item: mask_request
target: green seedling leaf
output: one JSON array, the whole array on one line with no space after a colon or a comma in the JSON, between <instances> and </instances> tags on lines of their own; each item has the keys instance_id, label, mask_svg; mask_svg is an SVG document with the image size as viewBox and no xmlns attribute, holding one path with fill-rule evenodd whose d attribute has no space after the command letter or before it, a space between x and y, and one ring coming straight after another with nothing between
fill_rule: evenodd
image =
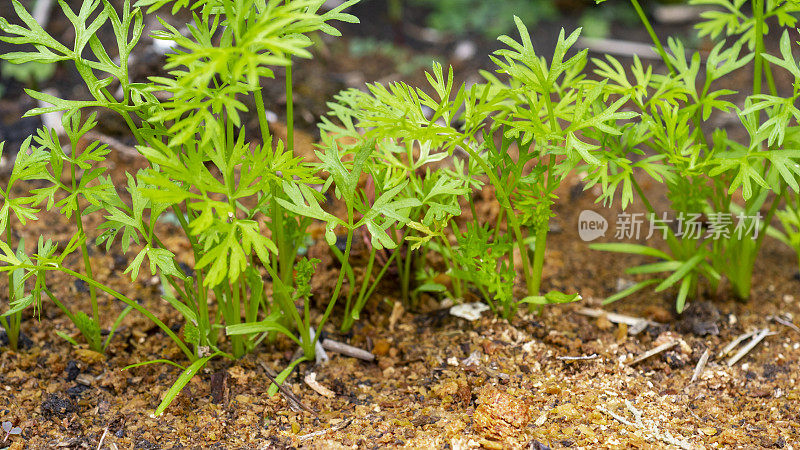
<instances>
[{"instance_id":1,"label":"green seedling leaf","mask_svg":"<svg viewBox=\"0 0 800 450\"><path fill-rule=\"evenodd\" d=\"M171 365L183 371L187 368L183 366L170 360L162 359L155 359L157 360L152 360L135 363L124 367L120 370L127 370L152 364L158 364L163 363Z\"/></svg>"},{"instance_id":2,"label":"green seedling leaf","mask_svg":"<svg viewBox=\"0 0 800 450\"><path fill-rule=\"evenodd\" d=\"M676 301L676 310L679 314L683 311L690 287L691 287L694 281L695 276L690 276L682 279L678 295Z\"/></svg>"},{"instance_id":3,"label":"green seedling leaf","mask_svg":"<svg viewBox=\"0 0 800 450\"><path fill-rule=\"evenodd\" d=\"M565 294L558 291L551 291L543 296L529 296L522 299L519 303L524 303L543 306L553 304L560 304L574 302L582 300L582 297L578 294Z\"/></svg>"},{"instance_id":4,"label":"green seedling leaf","mask_svg":"<svg viewBox=\"0 0 800 450\"><path fill-rule=\"evenodd\" d=\"M682 280L686 275L706 258L705 253L699 253L681 264L681 266L677 269L668 277L664 280L655 288L655 292L660 292L674 285L678 280Z\"/></svg>"},{"instance_id":5,"label":"green seedling leaf","mask_svg":"<svg viewBox=\"0 0 800 450\"><path fill-rule=\"evenodd\" d=\"M593 250L623 253L636 254L644 256L650 256L667 260L673 260L670 256L663 252L654 248L642 245L626 243L595 243L588 246Z\"/></svg>"},{"instance_id":6,"label":"green seedling leaf","mask_svg":"<svg viewBox=\"0 0 800 450\"><path fill-rule=\"evenodd\" d=\"M650 279L643 281L639 282L610 296L603 300L603 304L609 304L621 299L629 296L641 290L646 287L660 282L662 280L656 279Z\"/></svg>"},{"instance_id":7,"label":"green seedling leaf","mask_svg":"<svg viewBox=\"0 0 800 450\"><path fill-rule=\"evenodd\" d=\"M77 341L76 341L69 335L59 330L54 330L55 334L68 342L75 347L80 347L80 346Z\"/></svg>"},{"instance_id":8,"label":"green seedling leaf","mask_svg":"<svg viewBox=\"0 0 800 450\"><path fill-rule=\"evenodd\" d=\"M162 401L156 409L154 415L157 417L161 415L172 402L191 379L208 361L217 356L221 355L220 351L213 354L199 359L195 361L181 373L179 377L166 393Z\"/></svg>"},{"instance_id":9,"label":"green seedling leaf","mask_svg":"<svg viewBox=\"0 0 800 450\"><path fill-rule=\"evenodd\" d=\"M278 321L273 319L274 320L263 320L258 322L230 325L225 328L226 334L231 336L242 335L250 335L258 333L277 331L291 339L299 345L302 345L301 341L287 328Z\"/></svg>"},{"instance_id":10,"label":"green seedling leaf","mask_svg":"<svg viewBox=\"0 0 800 450\"><path fill-rule=\"evenodd\" d=\"M447 292L447 287L439 283L425 283L418 286L414 291L421 292Z\"/></svg>"},{"instance_id":11,"label":"green seedling leaf","mask_svg":"<svg viewBox=\"0 0 800 450\"><path fill-rule=\"evenodd\" d=\"M627 274L635 275L640 274L647 274L663 272L671 272L677 270L682 266L683 262L671 260L672 261L664 261L632 267L625 270Z\"/></svg>"},{"instance_id":12,"label":"green seedling leaf","mask_svg":"<svg viewBox=\"0 0 800 450\"><path fill-rule=\"evenodd\" d=\"M278 392L279 388L275 383L282 384L291 373L298 364L302 362L307 360L305 356L293 361L282 371L275 377L275 382L270 385L266 394L270 397L274 396Z\"/></svg>"},{"instance_id":13,"label":"green seedling leaf","mask_svg":"<svg viewBox=\"0 0 800 450\"><path fill-rule=\"evenodd\" d=\"M791 48L789 34L788 30L785 30L780 40L780 45L781 59L767 53L762 54L763 58L773 64L783 68L792 74L796 80L800 78L800 68L796 61Z\"/></svg>"}]
</instances>

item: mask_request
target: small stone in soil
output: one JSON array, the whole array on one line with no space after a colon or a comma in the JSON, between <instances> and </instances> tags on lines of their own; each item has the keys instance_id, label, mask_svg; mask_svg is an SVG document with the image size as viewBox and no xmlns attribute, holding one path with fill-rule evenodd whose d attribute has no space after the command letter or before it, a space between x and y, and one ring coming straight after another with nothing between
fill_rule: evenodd
<instances>
[{"instance_id":1,"label":"small stone in soil","mask_svg":"<svg viewBox=\"0 0 800 450\"><path fill-rule=\"evenodd\" d=\"M534 439L534 440L530 441L528 445L527 446L528 449L533 450L550 450L550 447Z\"/></svg>"},{"instance_id":2,"label":"small stone in soil","mask_svg":"<svg viewBox=\"0 0 800 450\"><path fill-rule=\"evenodd\" d=\"M68 395L72 398L76 398L81 396L85 391L91 389L90 386L87 386L79 383L74 386L66 390L67 395Z\"/></svg>"},{"instance_id":3,"label":"small stone in soil","mask_svg":"<svg viewBox=\"0 0 800 450\"><path fill-rule=\"evenodd\" d=\"M718 324L720 320L720 313L716 306L706 301L691 304L683 313L681 319L677 324L678 332L691 333L697 336L714 335L719 335L720 332Z\"/></svg>"},{"instance_id":4,"label":"small stone in soil","mask_svg":"<svg viewBox=\"0 0 800 450\"><path fill-rule=\"evenodd\" d=\"M67 364L66 370L67 374L66 380L69 382L74 381L80 373L80 368L75 360L70 360Z\"/></svg>"},{"instance_id":5,"label":"small stone in soil","mask_svg":"<svg viewBox=\"0 0 800 450\"><path fill-rule=\"evenodd\" d=\"M665 352L663 358L669 366L669 367L673 369L677 369L685 366L685 361L681 358L680 354L674 351Z\"/></svg>"},{"instance_id":6,"label":"small stone in soil","mask_svg":"<svg viewBox=\"0 0 800 450\"><path fill-rule=\"evenodd\" d=\"M76 405L68 398L63 397L57 394L51 394L41 403L41 411L44 416L47 417L57 416L63 418L77 410Z\"/></svg>"}]
</instances>

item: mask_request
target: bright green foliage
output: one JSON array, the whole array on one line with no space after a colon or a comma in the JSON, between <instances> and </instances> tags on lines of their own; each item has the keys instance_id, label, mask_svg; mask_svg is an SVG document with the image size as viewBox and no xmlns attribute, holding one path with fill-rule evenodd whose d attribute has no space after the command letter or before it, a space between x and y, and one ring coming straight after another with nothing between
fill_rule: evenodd
<instances>
[{"instance_id":1,"label":"bright green foliage","mask_svg":"<svg viewBox=\"0 0 800 450\"><path fill-rule=\"evenodd\" d=\"M515 300L513 291L515 276L515 269L504 256L512 250L513 245L508 235L503 235L494 240L489 225L477 226L473 223L469 223L458 241L458 250L455 254L455 262L457 269L452 271L452 275L471 284L479 290L483 298L487 300L493 312L505 318L511 318L516 314L517 304Z\"/></svg>"},{"instance_id":2,"label":"bright green foliage","mask_svg":"<svg viewBox=\"0 0 800 450\"><path fill-rule=\"evenodd\" d=\"M754 1L752 18L742 11L743 1L699 0L694 4L712 4L724 8L703 13L704 21L697 25L700 36L733 38L716 44L702 63L699 52L688 55L681 41L670 38L666 50L641 15L669 70L667 75L656 75L636 58L629 72L613 57L595 61L607 91L630 97L640 117L622 127L622 133L605 141L608 151L619 155L620 161L611 172L589 174L592 183L613 186L619 176L632 181L632 188L623 184L623 207L635 190L651 213L660 218L636 182L628 173L642 171L667 186L673 214L689 218L705 216L709 225L727 219L728 233L679 233L668 227L664 230L669 252L654 254L646 247L623 244L596 244L593 248L658 257L663 261L629 269L627 273L668 274L643 281L607 299L611 302L655 283L657 292L679 284L676 308L681 312L687 299L697 292L701 280L706 280L713 289L724 276L729 280L736 295L743 299L749 298L753 266L767 227L788 189L797 190L799 151L788 137L794 133L800 113L795 106L799 71L786 32L781 40L779 58L765 52L763 37L767 31L765 20L775 16L781 26L794 24L796 19L789 14L800 10L792 1ZM754 84L741 109L729 100L734 91L714 87L731 72L746 68L753 70ZM735 114L750 137L748 142L735 142L721 129L708 134L710 117L721 113ZM777 93L770 63L785 69L796 77L794 92L789 98ZM635 165L625 161L628 154L641 155ZM767 80L770 94L762 93L762 78ZM733 202L737 192L741 194L743 205ZM759 217L761 210L767 210L766 216Z\"/></svg>"},{"instance_id":3,"label":"bright green foliage","mask_svg":"<svg viewBox=\"0 0 800 450\"><path fill-rule=\"evenodd\" d=\"M447 73L436 63L428 76L432 93L400 83L385 86L378 84L368 85L369 94L350 91L341 95L331 112L343 125L338 129L325 120L322 130L368 142L377 141L378 150L405 149L383 159L399 169L411 186L422 186L409 194L424 199L420 210L411 210L412 231L406 238L412 243L411 250L437 251L443 256L450 274L455 277L454 289L459 296L459 283L465 282L479 289L499 314L509 318L518 308L511 289L517 269L513 248L517 249L529 296L539 298L545 245L555 190L568 173L579 166L598 172L606 171L615 163L599 145L606 135L620 134L617 122L631 118L635 114L619 111L628 97L605 102L604 86L585 82L581 72L586 63L586 50L567 58L568 52L580 33L560 34L552 61L541 59L534 49L526 27L516 18L520 41L504 36L499 39L508 47L493 54L499 76L485 73L486 83L467 87L454 85L452 69ZM493 224L480 223L472 203L472 192L481 188L481 180L487 178L501 207L501 213ZM469 157L454 156L456 170L445 171L430 185L420 179L421 169L455 154ZM457 198L467 196L474 222L462 236L452 218L461 214ZM443 291L445 286L430 283L431 276L421 275L426 291ZM446 228L456 235L459 247L454 249L446 237ZM353 131L356 125L367 130L363 138ZM429 194L445 195L442 201ZM507 234L501 232L503 223L507 225Z\"/></svg>"},{"instance_id":4,"label":"bright green foliage","mask_svg":"<svg viewBox=\"0 0 800 450\"><path fill-rule=\"evenodd\" d=\"M97 292L119 299L130 305L112 325L112 333L129 310L135 309L159 325L192 362L156 411L160 414L190 378L213 356L240 357L276 331L300 344L305 356L290 366L315 356L311 326L322 327L336 301L334 296L322 320L315 324L309 309L309 281L315 261L295 261L299 248L306 243L306 229L313 219L327 220L318 214L320 194L310 187L324 181L316 176L318 169L292 154L291 77L292 58L311 58L309 32L339 33L328 21L358 21L342 11L358 1L350 0L327 12L320 12L324 0L241 0L193 1L141 0L132 6L130 0L124 0L120 15L108 0L87 0L76 13L64 2L58 2L76 32L72 49L59 43L37 24L17 0L13 7L25 26L14 25L1 18L2 41L35 45L35 51L9 53L1 56L12 63L69 61L74 64L93 98L81 101L61 99L34 91L26 91L34 98L54 106L29 110L28 115L65 110L64 127L71 144L69 153L63 151L54 130L42 129L34 139L38 147L29 148L30 138L17 159L18 172L4 192L3 225L12 211L20 222L36 218L36 205L57 210L75 223L75 236L64 250L40 239L39 250L30 258L2 244L4 270L14 277L36 279L32 295L24 296L22 289L10 291L13 315L30 304L41 308L42 293L65 312L93 350L103 351L111 337L102 342ZM139 304L93 280L82 216L95 211L105 216L95 243L110 248L117 240L123 251L138 250L125 271L135 280L146 265L151 275L159 275L164 289L162 298L180 312L185 320L183 340ZM82 122L81 109L102 106L120 114L138 141L137 147L150 166L128 177L121 197L102 164L111 149L94 141L84 148L78 144L96 124L93 114ZM193 12L187 36L162 20L164 30L153 33L156 39L175 41L176 47L166 56L166 74L143 83L130 83L127 62L143 31L143 6L150 12L171 3L174 12L188 6ZM270 137L261 85L263 79L274 77L275 66L286 68L289 137L285 143ZM391 189L372 205L359 205L360 223L370 228L376 242L389 247L384 229L402 218L403 201L394 199ZM48 289L46 273L57 269L87 282L91 296L91 314L71 311ZM175 217L194 253L193 275L185 274L178 266L173 250L164 245L159 218ZM28 197L12 197L9 186L18 179L45 179ZM111 27L117 40L114 59L96 36L101 27ZM257 136L247 136L243 121L254 103L261 131ZM84 264L83 275L62 265L65 257L80 249ZM336 179L344 169L331 162L326 168ZM273 297L266 296L264 278L273 279ZM118 82L122 96L114 97L108 87ZM224 328L230 342L223 348L219 337ZM301 317L297 310L295 300L306 305ZM338 222L330 220L330 233Z\"/></svg>"}]
</instances>

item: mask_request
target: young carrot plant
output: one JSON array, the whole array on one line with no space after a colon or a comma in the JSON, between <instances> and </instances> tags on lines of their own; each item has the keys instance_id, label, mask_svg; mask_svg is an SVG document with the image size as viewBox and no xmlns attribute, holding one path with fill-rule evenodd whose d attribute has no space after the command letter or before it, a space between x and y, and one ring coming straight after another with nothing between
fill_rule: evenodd
<instances>
[{"instance_id":1,"label":"young carrot plant","mask_svg":"<svg viewBox=\"0 0 800 450\"><path fill-rule=\"evenodd\" d=\"M754 1L750 17L742 11L743 2L696 0L692 3L723 6L727 11L704 12L704 21L697 25L699 36L731 39L717 43L702 63L698 51L687 58L685 46L679 40L670 38L666 49L653 31L637 0L632 0L668 70L666 75L658 75L635 58L632 68L632 82L622 64L612 57L597 61L597 74L605 78L608 92L628 96L640 117L625 125L622 133L606 140L607 149L623 160L634 160L629 155L640 155L638 163L617 164L612 172L597 172L590 174L591 183L612 186L618 185L620 179L630 180L631 186L623 185L623 207L636 191L668 244L667 253L646 246L618 243L592 245L595 249L633 253L660 258L659 262L629 269L628 273L645 274L669 273L663 277L655 276L608 298L609 303L655 283L657 293L679 284L676 307L679 312L705 279L713 290L723 278L729 281L735 295L743 300L749 298L754 263L776 209L790 189L797 191L799 171L797 164L800 152L792 148L790 138L798 116L794 103L798 95L797 89L788 97L778 95L772 65L786 69L798 80L797 61L792 57L788 34L784 33L780 46L781 58L765 53L766 19L775 18L784 26L797 23L792 13L800 11L796 3ZM668 220L656 211L635 179L628 174L633 171L644 171L658 181L665 181L678 228L668 227ZM715 89L729 73L749 67L753 74L753 86L741 107L725 99L737 92L727 89ZM709 119L716 113L735 113L750 141L737 142L721 129L710 132ZM741 194L743 205L734 201L737 192ZM770 92L762 92L765 78Z\"/></svg>"},{"instance_id":2,"label":"young carrot plant","mask_svg":"<svg viewBox=\"0 0 800 450\"><path fill-rule=\"evenodd\" d=\"M45 163L45 157L44 152L30 151L31 138L27 138L23 143L16 159L5 188L0 193L3 199L3 205L0 211L0 230L5 233L5 240L0 241L5 253L13 253L21 260L25 260L25 247L24 238L19 239L16 252L12 251L14 230L12 224L14 219L24 226L30 220L35 220L38 210L30 204L35 202L34 195L18 196L12 191L16 189L16 184L21 181L40 179ZM9 309L0 315L0 324L4 329L11 349L16 351L18 348L23 311L33 302L32 294L25 295L25 282L30 276L29 271L21 268L14 270L8 271L8 297ZM5 143L0 142L0 156Z\"/></svg>"},{"instance_id":3,"label":"young carrot plant","mask_svg":"<svg viewBox=\"0 0 800 450\"><path fill-rule=\"evenodd\" d=\"M0 20L5 42L34 45L37 51L3 54L11 63L72 61L88 86L92 101L66 100L30 90L28 94L54 106L31 110L28 115L65 110L65 128L73 146L68 156L61 150L53 130L43 129L36 140L52 169L47 178L51 185L35 192L34 201L60 210L75 221L75 236L59 254L54 244L40 240L38 251L29 259L19 258L5 245L3 271L27 270L36 280L31 303L40 306L42 294L61 307L81 331L92 348L101 350L108 343L99 343L100 325L97 292L117 298L154 321L179 346L190 362L155 412L160 415L193 375L213 357L239 358L275 332L285 335L302 347L304 356L292 362L276 379L281 383L297 364L314 356L313 320L308 303L308 281L314 262L295 259L313 216L292 208L299 192L315 198L311 186L323 181L316 176L316 168L293 155L292 84L292 58L311 58L309 33L339 34L328 21L356 21L355 17L341 12L358 0L350 0L322 14L322 0L230 0L195 2L187 36L161 19L164 30L155 32L153 38L175 42L174 51L166 56L165 76L151 77L148 83L130 82L127 59L143 32L143 7L150 13L171 2L173 13L188 5L185 1L157 0L123 1L121 16L107 0L84 1L77 14L63 1L61 9L76 28L75 46L69 49L47 34L16 0L13 5L25 27ZM92 231L83 228L82 216L97 211L106 218L94 239L108 248L118 240L124 252L140 249L126 270L134 280L147 260L151 274L161 276L165 299L184 319L182 339L144 307L93 279L86 243ZM76 144L95 124L93 116L81 124L81 109L103 107L118 113L129 127L150 167L127 177L127 195L120 197L110 179L103 176L102 162L110 149L95 142L83 149ZM285 142L270 136L261 81L275 76L274 67L285 68L288 136ZM57 270L87 282L90 289L92 316L80 312L72 314L48 287L46 273ZM191 249L194 265L188 275L178 268L175 252L166 246L159 219L173 214ZM116 38L117 64L97 37L98 29L110 25ZM65 267L62 261L78 249L84 257L84 274ZM260 131L248 137L244 117L254 107ZM317 328L322 327L336 301L333 297ZM265 295L266 279L271 279L273 296ZM116 98L108 87L117 84L122 95ZM69 172L68 182L62 182L61 171ZM304 303L301 316L294 302ZM66 200L55 194L66 191Z\"/></svg>"},{"instance_id":4,"label":"young carrot plant","mask_svg":"<svg viewBox=\"0 0 800 450\"><path fill-rule=\"evenodd\" d=\"M389 235L397 247L407 240L412 243L406 252L399 250L392 252L385 262L372 285L371 291L394 260L400 277L401 301L413 301L419 291L411 290L412 268L424 265L425 254L413 252L421 246L439 245L445 251L451 245L443 233L451 224L450 219L461 214L458 199L469 191L468 185L475 182L466 176L461 165L451 169L446 167L430 170L447 158L447 153L425 145L416 148L414 141L399 142L389 139L370 141L375 148L365 163L365 174L375 192L363 192L369 197L379 197L383 186L390 187L406 182L400 196L419 199L418 203L409 209L408 216L411 220L401 236L399 228L393 228ZM340 94L331 105L331 116L338 124L324 117L321 127L324 148L341 147L343 155L352 155L365 144L355 125L360 110L366 106L361 102L372 102L371 98L356 90L350 90ZM356 303L357 309L361 309L368 296L362 286ZM367 273L370 273L376 257L376 247L371 245ZM452 266L452 256L448 251L445 260L447 265ZM460 297L459 285L455 285L456 295ZM348 139L351 145L342 145Z\"/></svg>"},{"instance_id":5,"label":"young carrot plant","mask_svg":"<svg viewBox=\"0 0 800 450\"><path fill-rule=\"evenodd\" d=\"M520 303L529 303L532 308L543 304L576 300L580 297L554 293L540 296L546 241L556 190L569 172L580 165L602 168L612 163L597 143L604 135L619 133L616 123L633 117L633 113L619 111L628 98L620 98L611 103L605 101L603 86L584 82L581 72L586 63L586 50L566 59L567 53L578 37L579 31L567 36L560 34L552 62L537 56L525 26L517 19L520 42L504 35L499 39L510 48L495 52L493 59L498 66L499 77L485 72L487 83L455 87L452 70L446 74L438 64L428 76L434 95L399 82L386 87L379 84L369 85L369 93L360 95L350 115L365 131L364 140L395 141L409 149L408 162L415 151L453 154L457 150L468 162L469 172L459 172L468 180L459 186L459 197L464 190L472 212L472 224L458 240L460 247L449 250L451 274L475 286L502 316L511 317ZM500 207L500 213L488 227L476 214L471 193L486 178ZM417 243L429 242L442 233L417 221L415 229L422 232L420 237L408 236ZM522 270L528 295L517 301L511 288L518 267ZM461 234L450 220L449 224L457 238ZM519 254L519 266L514 254Z\"/></svg>"}]
</instances>

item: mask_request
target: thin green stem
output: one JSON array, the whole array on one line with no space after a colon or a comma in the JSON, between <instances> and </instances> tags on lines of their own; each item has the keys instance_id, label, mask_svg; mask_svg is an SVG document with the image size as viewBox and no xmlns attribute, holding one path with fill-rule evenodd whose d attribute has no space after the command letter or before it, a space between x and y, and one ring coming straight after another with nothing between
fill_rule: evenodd
<instances>
[{"instance_id":1,"label":"thin green stem","mask_svg":"<svg viewBox=\"0 0 800 450\"><path fill-rule=\"evenodd\" d=\"M448 271L453 271L458 270L458 266L456 262L454 257L454 253L451 245L447 236L443 235L440 238L444 245L447 251L447 257L443 258ZM451 276L451 278L453 289L453 293L456 298L463 298L462 296L463 292L462 292L460 280L455 276Z\"/></svg>"},{"instance_id":2,"label":"thin green stem","mask_svg":"<svg viewBox=\"0 0 800 450\"><path fill-rule=\"evenodd\" d=\"M768 61L764 60L762 56L764 72L771 95L776 96L778 95L777 89L772 71L771 66Z\"/></svg>"},{"instance_id":3,"label":"thin green stem","mask_svg":"<svg viewBox=\"0 0 800 450\"><path fill-rule=\"evenodd\" d=\"M637 0L630 0L637 14L644 25L653 42L656 47L657 51L662 58L669 71L674 73L674 69L669 61L667 54L660 40L654 30L646 14Z\"/></svg>"},{"instance_id":4,"label":"thin green stem","mask_svg":"<svg viewBox=\"0 0 800 450\"><path fill-rule=\"evenodd\" d=\"M256 106L257 113L262 141L262 145L266 146L270 139L268 121L266 115L266 111L263 96L261 92L261 88L259 87L253 91L254 99Z\"/></svg>"},{"instance_id":5,"label":"thin green stem","mask_svg":"<svg viewBox=\"0 0 800 450\"><path fill-rule=\"evenodd\" d=\"M82 221L82 212L79 207L75 212L78 235L85 236L81 243L81 250L86 274L89 278L93 278L93 274L91 262L88 251L88 246L86 243L86 238ZM99 310L96 292L93 286L89 285L92 314L93 321L99 326L100 325L99 318Z\"/></svg>"},{"instance_id":6,"label":"thin green stem","mask_svg":"<svg viewBox=\"0 0 800 450\"><path fill-rule=\"evenodd\" d=\"M511 228L521 255L522 269L525 277L529 295L538 295L538 291L533 291L535 284L532 278L529 270L530 266L529 256L524 243L520 225L510 203L510 196L506 193L504 188L497 176L483 159L467 143L461 147L478 163L489 178L491 183L495 188L495 194L501 206L505 211L507 216L507 223Z\"/></svg>"},{"instance_id":7,"label":"thin green stem","mask_svg":"<svg viewBox=\"0 0 800 450\"><path fill-rule=\"evenodd\" d=\"M7 320L4 318L0 317L0 323L6 331L10 348L15 351L18 350L18 343L21 314L20 312L13 315L17 317L13 317L9 316ZM16 298L14 290L15 282L13 271L8 271L8 300L10 305ZM11 247L12 243L11 238L12 234L11 221L11 217L8 217L6 224L6 243Z\"/></svg>"},{"instance_id":8,"label":"thin green stem","mask_svg":"<svg viewBox=\"0 0 800 450\"><path fill-rule=\"evenodd\" d=\"M534 253L533 258L533 268L532 279L534 284L529 288L529 292L539 293L541 285L547 235L550 227L546 223L539 226L536 232ZM541 307L529 303L529 311L541 311Z\"/></svg>"},{"instance_id":9,"label":"thin green stem","mask_svg":"<svg viewBox=\"0 0 800 450\"><path fill-rule=\"evenodd\" d=\"M407 252L403 261L403 265L401 275L402 289L401 287L403 301L408 301L411 296L411 270L413 255L409 248ZM398 252L402 250L399 248L394 251Z\"/></svg>"},{"instance_id":10,"label":"thin green stem","mask_svg":"<svg viewBox=\"0 0 800 450\"><path fill-rule=\"evenodd\" d=\"M294 152L294 133L293 126L294 122L293 101L292 68L292 62L290 61L286 68L286 85L285 89L286 97L286 110L287 132L287 149L292 152Z\"/></svg>"},{"instance_id":11,"label":"thin green stem","mask_svg":"<svg viewBox=\"0 0 800 450\"><path fill-rule=\"evenodd\" d=\"M322 332L322 327L326 322L332 311L339 296L343 283L345 275L345 268L343 267L340 271L333 293L326 309L318 325L313 341L310 346L312 351ZM343 265L349 265L349 260L352 244L354 231L350 227L347 232L345 251L343 255ZM352 211L349 211L349 215L352 220ZM310 353L306 355L310 357Z\"/></svg>"},{"instance_id":12,"label":"thin green stem","mask_svg":"<svg viewBox=\"0 0 800 450\"><path fill-rule=\"evenodd\" d=\"M241 323L241 303L239 285L241 282L241 275L240 278L230 286L231 295L230 302L230 318L226 320L226 325L231 324L237 324ZM244 355L244 352L242 336L234 335L235 336L230 336L233 347L234 355L238 358Z\"/></svg>"},{"instance_id":13,"label":"thin green stem","mask_svg":"<svg viewBox=\"0 0 800 450\"><path fill-rule=\"evenodd\" d=\"M370 252L365 272L356 302L350 307L352 305L347 305L345 311L345 315L341 329L344 333L351 327L355 319L354 315L360 314L366 300L364 296L367 290L371 276L377 250L373 247Z\"/></svg>"},{"instance_id":14,"label":"thin green stem","mask_svg":"<svg viewBox=\"0 0 800 450\"><path fill-rule=\"evenodd\" d=\"M375 280L368 290L364 296L365 299L369 299L374 291L378 286L380 281L389 267L393 261L394 257L400 252L393 252L392 254L376 276ZM408 231L405 232L408 233Z\"/></svg>"},{"instance_id":15,"label":"thin green stem","mask_svg":"<svg viewBox=\"0 0 800 450\"><path fill-rule=\"evenodd\" d=\"M145 140L141 134L140 128L136 126L130 116L129 110L124 113L120 111L117 111L126 123L126 124L133 134L138 144L141 145L145 143ZM108 88L103 88L101 91L106 99L107 101L119 104L111 93L106 89ZM109 108L113 110L115 108Z\"/></svg>"},{"instance_id":16,"label":"thin green stem","mask_svg":"<svg viewBox=\"0 0 800 450\"><path fill-rule=\"evenodd\" d=\"M763 0L753 0L752 7L754 17L754 30L755 44L754 53L755 53L754 62L753 96L761 94L761 90L763 73L762 74L763 58L762 53L765 51L763 39L764 34L763 30L764 24L764 4ZM760 111L756 114L760 115Z\"/></svg>"}]
</instances>

